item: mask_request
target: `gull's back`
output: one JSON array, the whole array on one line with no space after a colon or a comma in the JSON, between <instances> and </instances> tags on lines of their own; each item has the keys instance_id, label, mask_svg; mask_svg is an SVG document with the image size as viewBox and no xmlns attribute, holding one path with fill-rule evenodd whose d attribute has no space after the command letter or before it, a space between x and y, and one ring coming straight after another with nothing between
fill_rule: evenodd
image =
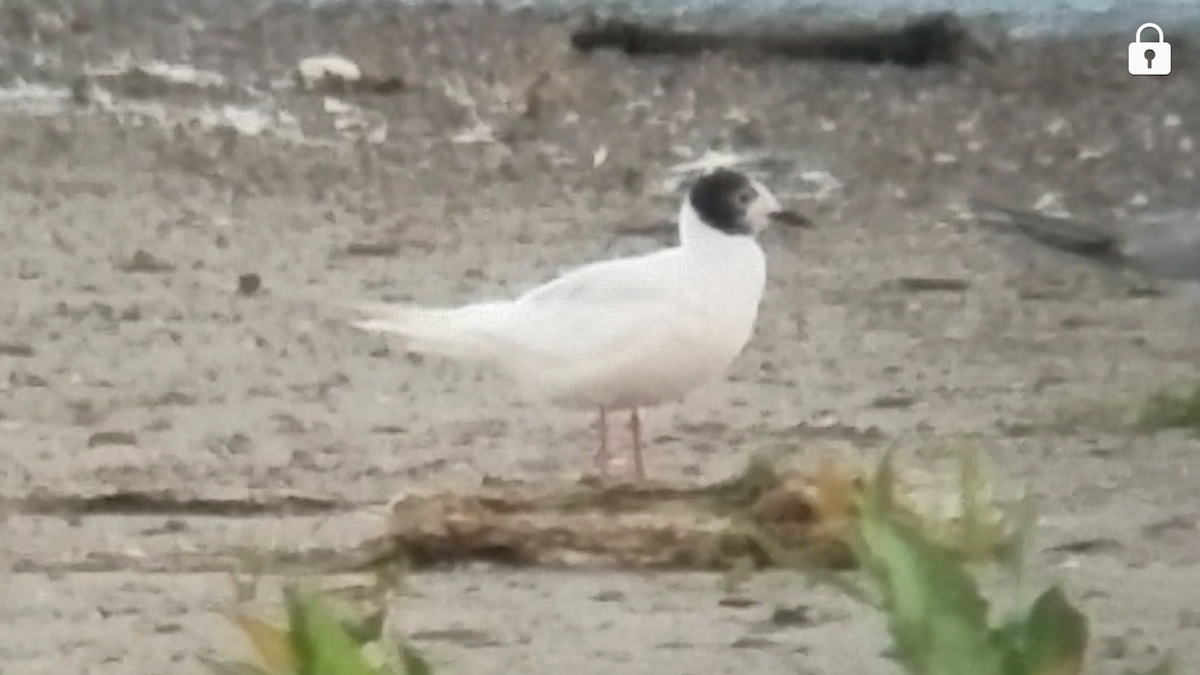
<instances>
[{"instance_id":1,"label":"gull's back","mask_svg":"<svg viewBox=\"0 0 1200 675\"><path fill-rule=\"evenodd\" d=\"M1132 266L1145 273L1171 280L1200 282L1200 213L1185 211L1177 211L1169 213L1159 214L1150 219L1146 219L1130 229L1122 250Z\"/></svg>"}]
</instances>

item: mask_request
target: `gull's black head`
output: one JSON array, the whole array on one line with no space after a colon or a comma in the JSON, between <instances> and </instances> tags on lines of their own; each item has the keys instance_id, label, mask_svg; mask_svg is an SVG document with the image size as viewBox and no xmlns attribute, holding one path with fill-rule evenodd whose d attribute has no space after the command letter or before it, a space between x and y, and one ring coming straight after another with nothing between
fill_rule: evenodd
<instances>
[{"instance_id":1,"label":"gull's black head","mask_svg":"<svg viewBox=\"0 0 1200 675\"><path fill-rule=\"evenodd\" d=\"M773 222L797 226L810 227L811 223L808 219L793 212L784 210L771 192L759 182L742 173L726 169L719 169L700 178L693 184L688 197L691 207L703 222L714 229L728 235L754 235L765 230Z\"/></svg>"}]
</instances>

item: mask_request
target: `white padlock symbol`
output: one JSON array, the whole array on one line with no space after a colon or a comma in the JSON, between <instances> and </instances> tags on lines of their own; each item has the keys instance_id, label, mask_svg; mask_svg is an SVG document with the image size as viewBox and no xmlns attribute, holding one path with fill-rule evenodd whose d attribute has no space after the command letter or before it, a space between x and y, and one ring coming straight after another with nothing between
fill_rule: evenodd
<instances>
[{"instance_id":1,"label":"white padlock symbol","mask_svg":"<svg viewBox=\"0 0 1200 675\"><path fill-rule=\"evenodd\" d=\"M1132 75L1168 75L1171 71L1171 45L1165 41L1165 35L1160 27L1153 23L1144 23L1135 34L1135 41L1129 44L1128 53L1128 72ZM1142 32L1147 29L1152 29L1157 32L1158 42L1142 42Z\"/></svg>"}]
</instances>

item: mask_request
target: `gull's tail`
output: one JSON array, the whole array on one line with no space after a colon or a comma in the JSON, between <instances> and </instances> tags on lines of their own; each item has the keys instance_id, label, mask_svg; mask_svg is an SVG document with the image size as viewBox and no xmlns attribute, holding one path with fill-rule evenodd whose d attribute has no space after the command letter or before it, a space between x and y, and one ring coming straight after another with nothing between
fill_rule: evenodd
<instances>
[{"instance_id":1,"label":"gull's tail","mask_svg":"<svg viewBox=\"0 0 1200 675\"><path fill-rule=\"evenodd\" d=\"M970 202L971 208L978 213L990 213L1002 215L1007 222L1002 228L1014 231L1039 244L1073 255L1112 266L1120 266L1126 263L1121 240L1117 235L1099 228L1066 218L1046 216L1035 212L1009 208L984 199L972 198Z\"/></svg>"},{"instance_id":2,"label":"gull's tail","mask_svg":"<svg viewBox=\"0 0 1200 675\"><path fill-rule=\"evenodd\" d=\"M381 303L358 303L352 307L368 318L350 323L355 327L369 332L398 334L406 338L408 351L466 360L487 361L495 359L504 347L503 329L510 315L511 302L490 302L473 304L455 308L428 308L419 306Z\"/></svg>"}]
</instances>

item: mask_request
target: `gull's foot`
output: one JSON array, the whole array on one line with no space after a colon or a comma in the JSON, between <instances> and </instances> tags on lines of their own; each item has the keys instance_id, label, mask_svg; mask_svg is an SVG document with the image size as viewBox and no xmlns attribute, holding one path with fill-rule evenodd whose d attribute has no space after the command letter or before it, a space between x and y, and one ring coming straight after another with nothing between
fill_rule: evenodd
<instances>
[{"instance_id":1,"label":"gull's foot","mask_svg":"<svg viewBox=\"0 0 1200 675\"><path fill-rule=\"evenodd\" d=\"M602 491L617 490L638 490L647 487L659 487L630 476L625 476L587 472L582 475L578 481L580 485Z\"/></svg>"},{"instance_id":2,"label":"gull's foot","mask_svg":"<svg viewBox=\"0 0 1200 675\"><path fill-rule=\"evenodd\" d=\"M617 479L605 472L600 472L594 469L583 472L577 482L582 486L603 489L609 488Z\"/></svg>"},{"instance_id":3,"label":"gull's foot","mask_svg":"<svg viewBox=\"0 0 1200 675\"><path fill-rule=\"evenodd\" d=\"M630 488L642 490L664 488L665 484L650 479L643 474L639 474L635 469L627 469L624 465L629 463L619 460L615 460L609 464L616 464L622 469L626 469L619 472L609 471L607 467L603 469L596 468L583 472L578 480L579 484L600 489Z\"/></svg>"},{"instance_id":4,"label":"gull's foot","mask_svg":"<svg viewBox=\"0 0 1200 675\"><path fill-rule=\"evenodd\" d=\"M610 467L613 461L610 455L606 452L598 452L594 457L591 468L585 470L581 475L580 483L592 483L609 480L611 476Z\"/></svg>"}]
</instances>

